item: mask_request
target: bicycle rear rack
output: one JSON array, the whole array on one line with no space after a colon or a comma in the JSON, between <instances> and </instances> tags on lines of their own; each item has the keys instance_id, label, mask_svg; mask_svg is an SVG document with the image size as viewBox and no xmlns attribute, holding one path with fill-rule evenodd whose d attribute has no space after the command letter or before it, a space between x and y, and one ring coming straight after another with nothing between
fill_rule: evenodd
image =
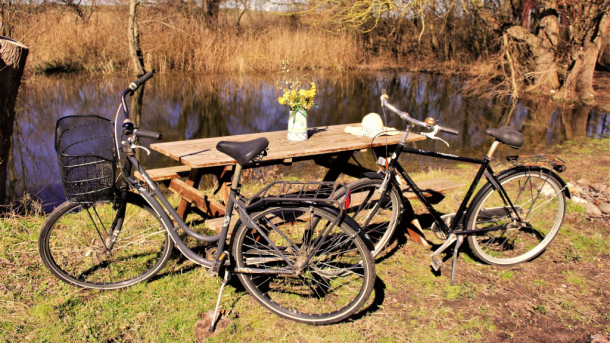
<instances>
[{"instance_id":1,"label":"bicycle rear rack","mask_svg":"<svg viewBox=\"0 0 610 343\"><path fill-rule=\"evenodd\" d=\"M262 202L302 203L301 202L310 204L317 203L325 203L337 208L342 214L344 208L349 205L349 196L341 201L334 199L340 190L345 194L351 194L350 190L345 184L337 182L307 182L285 181L278 181L269 184L249 199L247 205L253 205Z\"/></svg>"},{"instance_id":2,"label":"bicycle rear rack","mask_svg":"<svg viewBox=\"0 0 610 343\"><path fill-rule=\"evenodd\" d=\"M560 173L566 170L566 165L565 161L554 155L521 155L519 156L507 156L507 161L511 163L515 166L548 166Z\"/></svg>"}]
</instances>

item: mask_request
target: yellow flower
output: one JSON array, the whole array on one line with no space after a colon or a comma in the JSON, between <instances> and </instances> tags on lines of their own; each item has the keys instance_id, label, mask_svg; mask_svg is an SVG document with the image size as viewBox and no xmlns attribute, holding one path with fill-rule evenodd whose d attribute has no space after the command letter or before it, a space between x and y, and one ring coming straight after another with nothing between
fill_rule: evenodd
<instances>
[{"instance_id":1,"label":"yellow flower","mask_svg":"<svg viewBox=\"0 0 610 343\"><path fill-rule=\"evenodd\" d=\"M278 87L284 94L278 98L278 104L288 106L291 111L306 110L310 109L311 107L315 105L314 98L317 92L315 83L309 81L310 87L309 89L298 89L301 87L302 83L301 79L297 78L296 80L284 79L281 81L277 81ZM286 64L283 63L282 72L286 73Z\"/></svg>"}]
</instances>

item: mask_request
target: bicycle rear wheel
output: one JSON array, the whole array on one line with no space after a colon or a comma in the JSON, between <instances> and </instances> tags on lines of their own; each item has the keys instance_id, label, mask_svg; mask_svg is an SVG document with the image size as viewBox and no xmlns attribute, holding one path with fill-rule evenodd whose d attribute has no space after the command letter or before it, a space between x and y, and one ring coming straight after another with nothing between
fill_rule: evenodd
<instances>
[{"instance_id":1,"label":"bicycle rear wheel","mask_svg":"<svg viewBox=\"0 0 610 343\"><path fill-rule=\"evenodd\" d=\"M79 287L95 289L115 289L127 287L151 278L164 267L171 255L173 244L168 238L163 225L154 212L139 195L127 193L125 217L117 216L117 212L112 203L81 204L65 202L49 215L42 228L39 239L39 252L44 263L54 275L63 281ZM123 219L121 229L113 245L109 249L112 239L115 219Z\"/></svg>"},{"instance_id":2,"label":"bicycle rear wheel","mask_svg":"<svg viewBox=\"0 0 610 343\"><path fill-rule=\"evenodd\" d=\"M245 274L238 274L240 280L248 292L260 303L273 312L285 318L311 324L327 324L340 321L350 316L358 310L370 296L375 281L375 267L373 258L365 243L355 232L358 228L352 226L356 224L348 217L339 221L338 225L332 227L332 222L338 217L335 213L324 209L306 206L271 208L251 215L252 218L290 263L302 270L298 275L281 275L273 272L293 270L261 233L242 224L236 230L233 237L233 254L237 268L254 268L267 270L269 273ZM308 264L306 258L316 244L316 238L323 242Z\"/></svg>"},{"instance_id":3,"label":"bicycle rear wheel","mask_svg":"<svg viewBox=\"0 0 610 343\"><path fill-rule=\"evenodd\" d=\"M488 264L507 266L529 261L543 252L556 236L562 224L565 212L565 195L560 182L548 171L541 169L533 171L516 171L507 173L498 180L507 194L522 221L517 220L515 212L501 197L495 189L489 185L484 186L472 202L473 211L469 219L468 230L498 227L503 228L468 237L469 244L475 255Z\"/></svg>"},{"instance_id":4,"label":"bicycle rear wheel","mask_svg":"<svg viewBox=\"0 0 610 343\"><path fill-rule=\"evenodd\" d=\"M370 179L366 178L355 181L347 186L351 191L351 205L346 211L365 231L374 246L372 253L374 257L378 257L390 240L395 231L399 221L399 216L401 211L402 201L400 190L390 185L390 191L383 195L383 201L381 201L381 195L378 191L384 181L381 179ZM343 200L345 193L344 188L334 197L339 200ZM376 205L379 205L374 215L372 213ZM369 221L366 227L363 226Z\"/></svg>"}]
</instances>

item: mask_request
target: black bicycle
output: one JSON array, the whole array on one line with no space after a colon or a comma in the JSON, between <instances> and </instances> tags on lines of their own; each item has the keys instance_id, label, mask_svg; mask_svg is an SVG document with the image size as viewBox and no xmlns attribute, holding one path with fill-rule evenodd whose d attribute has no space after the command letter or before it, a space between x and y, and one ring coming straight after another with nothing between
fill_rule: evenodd
<instances>
[{"instance_id":1,"label":"black bicycle","mask_svg":"<svg viewBox=\"0 0 610 343\"><path fill-rule=\"evenodd\" d=\"M370 296L375 278L374 260L366 244L371 244L351 218L342 214L344 205L333 199L336 191L349 192L343 184L319 182L274 182L248 200L240 194L240 178L243 165L264 157L268 142L266 138L243 142L219 142L216 149L237 160L223 226L219 234L205 235L187 226L138 161L134 150L140 148L138 138L161 139L161 134L140 129L130 120L125 98L153 76L148 74L131 84L121 95L121 102L114 122L97 116L71 116L62 118L56 123L56 147L67 201L50 214L42 227L39 240L39 251L44 263L55 276L71 285L95 289L116 289L130 286L149 279L159 272L169 260L174 245L190 260L209 269L209 275L224 277L216 307L217 312L223 288L233 273L237 273L243 286L259 303L280 316L304 323L325 324L341 321L357 311ZM201 257L183 241L188 237L217 248L210 258ZM231 235L230 250L225 247L232 215L232 208L240 214ZM120 140L117 123L121 111L125 116ZM131 175L136 169L146 181L143 185ZM117 177L117 165L122 164L121 174ZM119 152L123 152L124 162L120 159Z\"/></svg>"},{"instance_id":2,"label":"black bicycle","mask_svg":"<svg viewBox=\"0 0 610 343\"><path fill-rule=\"evenodd\" d=\"M511 156L507 158L514 166L499 173L494 173L490 165L494 151L502 143L516 149L524 144L524 135L509 127L485 130L486 134L495 138L487 155L479 159L405 147L405 140L415 125L432 131L420 133L429 138L444 141L435 135L440 132L458 135L456 130L437 125L433 118L428 118L422 123L388 103L387 93L382 89L381 102L384 112L386 108L399 115L408 124L404 134L390 158L379 157L380 170L376 173L365 173L366 177L348 185L354 206L346 210L366 231L375 245L374 256L381 252L392 236L400 220L404 200L401 195L399 174L431 214L434 221L432 228L437 237L446 242L431 255L433 268L438 271L442 266L441 253L455 242L452 276L453 285L458 250L466 236L474 254L488 264L507 266L531 260L541 254L556 236L562 224L565 212L566 197L571 197L567 186L557 173L565 171L565 162L551 155L525 156ZM441 216L435 209L397 160L403 152L481 165L456 213ZM470 203L471 198L483 176L489 181L481 188ZM336 199L342 199L343 194L337 194Z\"/></svg>"}]
</instances>

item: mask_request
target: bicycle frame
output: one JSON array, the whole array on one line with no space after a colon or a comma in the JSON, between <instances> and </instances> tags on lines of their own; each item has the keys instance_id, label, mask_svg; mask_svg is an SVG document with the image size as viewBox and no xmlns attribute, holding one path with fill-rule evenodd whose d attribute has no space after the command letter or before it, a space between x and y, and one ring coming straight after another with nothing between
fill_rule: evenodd
<instances>
[{"instance_id":1,"label":"bicycle frame","mask_svg":"<svg viewBox=\"0 0 610 343\"><path fill-rule=\"evenodd\" d=\"M227 210L220 233L213 236L207 236L199 234L189 228L171 205L133 155L127 152L127 160L124 167L124 173L126 181L139 192L162 220L171 239L182 253L193 262L209 267L214 267L219 261L220 253L214 261L206 259L196 254L182 241L177 232L178 227L183 230L190 236L200 241L211 242L217 242L217 251L223 253L233 211ZM337 200L327 199L317 199L313 200L288 198L265 198L248 205L236 197L239 191L237 187L239 183L241 167L237 166L232 184L226 209L236 208L240 218L246 226L256 230L289 266L293 267L292 263L253 220L247 213L248 209L255 208L271 204L281 205L286 204L304 203L308 205L322 203L339 204ZM306 265L316 253L332 229L338 224L343 213L342 209L339 205L339 214L335 220L326 227L313 243L314 248L309 254L304 265ZM242 268L232 267L230 271L239 273L262 274L278 274L295 275L295 269L279 270L274 270L254 268ZM152 194L130 175L132 166L136 168L146 181L151 190ZM295 244L276 227L272 224L272 228L296 249ZM174 228L171 218L178 226ZM328 209L337 207L329 206ZM159 200L155 199L155 195Z\"/></svg>"},{"instance_id":2,"label":"bicycle frame","mask_svg":"<svg viewBox=\"0 0 610 343\"><path fill-rule=\"evenodd\" d=\"M491 158L485 156L479 159L418 149L408 148L405 145L406 138L409 132L408 128L404 136L398 144L387 165L387 171L391 180L398 171L412 190L427 209L442 232L446 235L453 233L461 235L471 234L501 229L496 227L474 230L456 230L459 224L465 217L468 214L465 212L478 184L484 175L493 188L497 190L507 206L510 206L517 217L516 220L522 221L506 192L495 177L494 172L490 165ZM437 212L429 201L398 161L398 159L403 152L413 154L426 156L475 164L479 164L480 167L465 196L460 205L455 217L448 228L441 215ZM375 207L372 217L379 207Z\"/></svg>"}]
</instances>

